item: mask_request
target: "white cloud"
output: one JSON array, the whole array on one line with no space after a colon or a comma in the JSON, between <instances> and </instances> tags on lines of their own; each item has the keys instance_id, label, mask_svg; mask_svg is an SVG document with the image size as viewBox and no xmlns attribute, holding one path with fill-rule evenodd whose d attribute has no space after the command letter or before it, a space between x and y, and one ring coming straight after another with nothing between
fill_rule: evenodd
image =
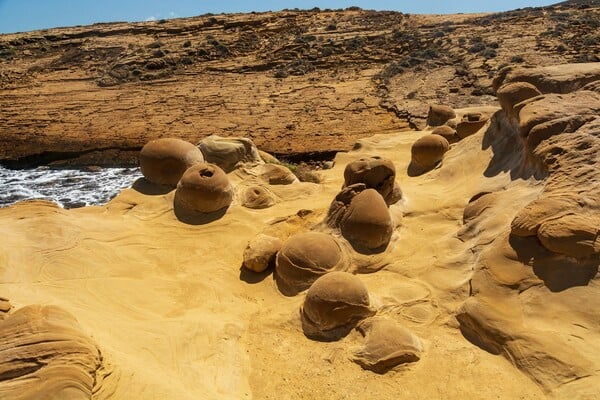
<instances>
[{"instance_id":1,"label":"white cloud","mask_svg":"<svg viewBox=\"0 0 600 400\"><path fill-rule=\"evenodd\" d=\"M179 17L179 15L173 11L171 11L170 10L169 15L171 18L175 18Z\"/></svg>"},{"instance_id":2,"label":"white cloud","mask_svg":"<svg viewBox=\"0 0 600 400\"><path fill-rule=\"evenodd\" d=\"M151 16L147 18L146 17L145 21L156 21L157 19L157 17L153 16Z\"/></svg>"}]
</instances>

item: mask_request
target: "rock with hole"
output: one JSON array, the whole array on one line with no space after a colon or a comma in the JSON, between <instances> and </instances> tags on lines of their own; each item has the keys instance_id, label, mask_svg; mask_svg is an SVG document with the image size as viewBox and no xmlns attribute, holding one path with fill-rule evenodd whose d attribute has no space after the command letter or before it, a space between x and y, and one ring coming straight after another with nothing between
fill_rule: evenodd
<instances>
[{"instance_id":1,"label":"rock with hole","mask_svg":"<svg viewBox=\"0 0 600 400\"><path fill-rule=\"evenodd\" d=\"M233 197L233 190L230 184L228 177L222 169L215 165L207 163L201 163L193 166L186 171L179 182L175 194L175 206L182 211L196 213L211 213L226 208L231 204Z\"/></svg>"}]
</instances>

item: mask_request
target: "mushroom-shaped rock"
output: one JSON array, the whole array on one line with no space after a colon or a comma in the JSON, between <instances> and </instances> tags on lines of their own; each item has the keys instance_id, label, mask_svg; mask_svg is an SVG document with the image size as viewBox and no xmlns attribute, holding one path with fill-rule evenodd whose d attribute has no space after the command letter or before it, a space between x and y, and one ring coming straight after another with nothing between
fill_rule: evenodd
<instances>
[{"instance_id":1,"label":"mushroom-shaped rock","mask_svg":"<svg viewBox=\"0 0 600 400\"><path fill-rule=\"evenodd\" d=\"M274 265L275 258L277 253L281 248L283 243L279 238L274 237L263 234L259 234L249 243L244 251L243 258L243 264L245 268L255 272L262 272L267 269L270 265Z\"/></svg>"},{"instance_id":2,"label":"mushroom-shaped rock","mask_svg":"<svg viewBox=\"0 0 600 400\"><path fill-rule=\"evenodd\" d=\"M445 124L448 121L456 117L456 113L451 107L442 105L431 105L429 109L427 120L427 124L430 126L437 126Z\"/></svg>"},{"instance_id":3,"label":"mushroom-shaped rock","mask_svg":"<svg viewBox=\"0 0 600 400\"><path fill-rule=\"evenodd\" d=\"M503 110L509 115L514 115L513 108L516 104L533 97L541 95L541 93L533 84L526 82L512 82L501 86L496 93L500 104Z\"/></svg>"},{"instance_id":4,"label":"mushroom-shaped rock","mask_svg":"<svg viewBox=\"0 0 600 400\"><path fill-rule=\"evenodd\" d=\"M195 213L211 213L226 208L231 204L233 196L233 191L227 176L222 169L215 165L207 163L201 163L193 166L186 170L178 184L175 194L175 206L184 211Z\"/></svg>"},{"instance_id":5,"label":"mushroom-shaped rock","mask_svg":"<svg viewBox=\"0 0 600 400\"><path fill-rule=\"evenodd\" d=\"M374 313L370 306L369 294L366 287L358 277L350 273L337 271L328 273L315 281L308 291L303 305L301 309L302 325L305 335L310 338L329 341L338 339L344 336L360 321Z\"/></svg>"},{"instance_id":6,"label":"mushroom-shaped rock","mask_svg":"<svg viewBox=\"0 0 600 400\"><path fill-rule=\"evenodd\" d=\"M393 231L393 224L390 213L382 196L375 189L366 189L352 198L348 206L340 223L340 228L343 236L359 251L366 250L370 251L379 249L387 245L391 238Z\"/></svg>"},{"instance_id":7,"label":"mushroom-shaped rock","mask_svg":"<svg viewBox=\"0 0 600 400\"><path fill-rule=\"evenodd\" d=\"M423 348L421 341L416 336L396 322L383 317L374 317L365 320L358 325L357 329L366 339L364 347L358 351L354 353L354 361L363 368L382 374L401 364L419 361Z\"/></svg>"},{"instance_id":8,"label":"mushroom-shaped rock","mask_svg":"<svg viewBox=\"0 0 600 400\"><path fill-rule=\"evenodd\" d=\"M449 143L445 138L439 135L431 134L432 135L423 136L414 143L411 148L411 162L417 166L424 169L431 168L441 161L444 155L449 150Z\"/></svg>"},{"instance_id":9,"label":"mushroom-shaped rock","mask_svg":"<svg viewBox=\"0 0 600 400\"><path fill-rule=\"evenodd\" d=\"M96 345L83 331L73 316L57 306L30 305L19 309L9 314L0 323L0 399L92 399L92 393L101 386L95 386L99 381L98 371L102 368L102 357Z\"/></svg>"},{"instance_id":10,"label":"mushroom-shaped rock","mask_svg":"<svg viewBox=\"0 0 600 400\"><path fill-rule=\"evenodd\" d=\"M283 245L276 257L276 276L279 289L286 294L295 294L308 288L319 277L331 271L344 269L344 259L340 245L332 236L318 232L304 232L290 237Z\"/></svg>"},{"instance_id":11,"label":"mushroom-shaped rock","mask_svg":"<svg viewBox=\"0 0 600 400\"><path fill-rule=\"evenodd\" d=\"M460 139L456 133L456 129L450 126L446 125L442 125L437 127L433 129L431 133L434 134L444 137L450 144L454 143L460 140Z\"/></svg>"},{"instance_id":12,"label":"mushroom-shaped rock","mask_svg":"<svg viewBox=\"0 0 600 400\"><path fill-rule=\"evenodd\" d=\"M261 158L258 150L252 141L247 138L226 138L215 135L211 135L201 141L198 145L203 154L206 161L217 165L225 171L230 172L240 163L253 163L257 164L263 162Z\"/></svg>"},{"instance_id":13,"label":"mushroom-shaped rock","mask_svg":"<svg viewBox=\"0 0 600 400\"><path fill-rule=\"evenodd\" d=\"M297 182L299 181L297 177L293 174L291 170L282 165L274 164L267 164L262 167L262 172L259 176L270 185L285 185Z\"/></svg>"},{"instance_id":14,"label":"mushroom-shaped rock","mask_svg":"<svg viewBox=\"0 0 600 400\"><path fill-rule=\"evenodd\" d=\"M396 175L395 167L392 161L387 159L383 159L379 157L371 157L360 159L352 162L347 165L344 171L344 187L359 183L365 184L367 188L371 188L377 190L384 198L389 205L398 200L394 194L394 190L396 185L395 179Z\"/></svg>"},{"instance_id":15,"label":"mushroom-shaped rock","mask_svg":"<svg viewBox=\"0 0 600 400\"><path fill-rule=\"evenodd\" d=\"M275 204L275 200L273 194L266 188L262 186L253 186L246 188L241 197L241 202L244 207L254 209L262 209L270 207Z\"/></svg>"},{"instance_id":16,"label":"mushroom-shaped rock","mask_svg":"<svg viewBox=\"0 0 600 400\"><path fill-rule=\"evenodd\" d=\"M202 153L197 147L190 143L180 139L172 138L162 138L148 142L142 149L139 156L140 169L145 178L149 181L156 184L175 186L187 169L195 164L203 162L204 160Z\"/></svg>"},{"instance_id":17,"label":"mushroom-shaped rock","mask_svg":"<svg viewBox=\"0 0 600 400\"><path fill-rule=\"evenodd\" d=\"M483 116L481 113L468 113L462 116L461 121L457 124L456 131L457 136L461 139L463 139L474 134L482 128L487 122L488 118Z\"/></svg>"}]
</instances>

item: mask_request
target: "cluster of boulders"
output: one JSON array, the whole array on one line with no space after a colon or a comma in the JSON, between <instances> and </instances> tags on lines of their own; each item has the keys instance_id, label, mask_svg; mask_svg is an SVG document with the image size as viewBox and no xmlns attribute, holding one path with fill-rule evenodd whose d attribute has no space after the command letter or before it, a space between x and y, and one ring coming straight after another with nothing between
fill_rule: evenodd
<instances>
[{"instance_id":1,"label":"cluster of boulders","mask_svg":"<svg viewBox=\"0 0 600 400\"><path fill-rule=\"evenodd\" d=\"M431 130L431 134L419 138L413 145L411 149L411 168L414 174L421 174L430 170L441 162L445 153L449 150L450 145L476 133L487 123L488 118L481 113L475 112L466 112L459 120L455 111L451 107L442 105L431 105L429 111L427 121L428 126Z\"/></svg>"},{"instance_id":2,"label":"cluster of boulders","mask_svg":"<svg viewBox=\"0 0 600 400\"><path fill-rule=\"evenodd\" d=\"M265 185L257 184L240 190L239 198L242 206L255 209L267 208L275 204L275 197L268 188L269 185L285 185L295 183L299 181L289 168L279 164L265 163L256 147L250 139L240 138L224 138L217 136L210 136L200 142L197 146L189 142L175 138L163 138L154 140L146 144L142 149L139 156L140 168L145 179L153 184L164 186L169 190L175 187L174 208L177 217L187 222L189 217L220 215L234 202L235 191L226 174L241 166L251 165L257 168L256 174Z\"/></svg>"},{"instance_id":3,"label":"cluster of boulders","mask_svg":"<svg viewBox=\"0 0 600 400\"><path fill-rule=\"evenodd\" d=\"M255 272L263 272L273 265L278 289L285 295L294 296L306 290L305 298L300 310L302 328L305 335L313 340L330 341L340 340L356 327L365 337L365 346L353 354L353 360L365 368L382 374L400 364L419 360L422 346L418 338L388 318L375 316L378 310L372 306L367 287L353 271L353 255L381 253L387 250L396 226L388 207L398 202L403 196L396 179L395 165L389 160L378 157L365 157L349 163L344 169L344 182L340 191L331 203L324 222L313 230L295 234L283 240L269 235L260 234L250 242L244 252L244 267Z\"/></svg>"}]
</instances>

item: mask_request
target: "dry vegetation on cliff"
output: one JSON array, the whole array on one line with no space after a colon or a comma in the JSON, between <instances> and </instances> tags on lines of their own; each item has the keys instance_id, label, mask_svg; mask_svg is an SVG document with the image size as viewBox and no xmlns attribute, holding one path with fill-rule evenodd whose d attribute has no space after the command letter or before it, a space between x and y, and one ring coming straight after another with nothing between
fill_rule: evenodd
<instances>
[{"instance_id":1,"label":"dry vegetation on cliff","mask_svg":"<svg viewBox=\"0 0 600 400\"><path fill-rule=\"evenodd\" d=\"M218 15L142 23L117 23L48 30L0 36L0 123L3 127L0 143L0 160L21 160L23 165L70 159L72 164L134 164L136 151L149 139L173 135L195 142L209 134L250 137L266 151L289 155L349 149L357 139L373 132L390 132L423 126L429 103L446 103L455 106L496 104L490 80L503 65L516 64L537 66L569 62L598 61L600 10L597 5L571 3L551 7L523 9L499 14L430 16L360 10L290 10L273 13Z\"/></svg>"}]
</instances>

